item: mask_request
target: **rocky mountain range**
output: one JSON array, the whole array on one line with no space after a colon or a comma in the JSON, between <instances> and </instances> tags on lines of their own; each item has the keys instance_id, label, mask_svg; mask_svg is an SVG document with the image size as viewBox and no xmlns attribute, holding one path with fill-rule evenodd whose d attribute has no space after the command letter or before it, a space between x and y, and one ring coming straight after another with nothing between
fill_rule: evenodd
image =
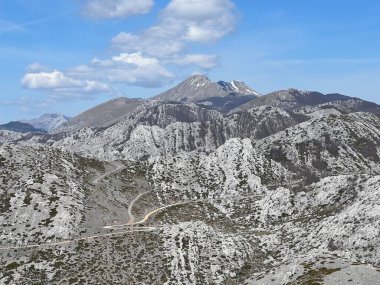
<instances>
[{"instance_id":1,"label":"rocky mountain range","mask_svg":"<svg viewBox=\"0 0 380 285\"><path fill-rule=\"evenodd\" d=\"M193 76L172 89L148 100L117 98L81 114L47 133L0 130L0 221L2 228L0 235L0 284L340 284L378 284L380 274L380 105L338 94L324 94L293 89L261 95L241 82L213 82L203 76Z\"/></svg>"},{"instance_id":2,"label":"rocky mountain range","mask_svg":"<svg viewBox=\"0 0 380 285\"><path fill-rule=\"evenodd\" d=\"M360 112L380 113L380 108L377 104L360 99L334 93L335 94L324 94L313 91L303 91L295 89L288 89L274 92L255 100L252 100L245 104L240 106L234 111L245 110L255 107L262 106L271 106L293 111L305 112L309 112L314 109L317 110L322 108L329 109L336 109L343 113Z\"/></svg>"},{"instance_id":3,"label":"rocky mountain range","mask_svg":"<svg viewBox=\"0 0 380 285\"><path fill-rule=\"evenodd\" d=\"M52 114L44 114L37 118L29 120L24 120L20 121L20 122L29 124L33 126L34 128L46 131L46 132L50 132L62 125L70 120L70 118L63 115L61 114L56 113Z\"/></svg>"},{"instance_id":4,"label":"rocky mountain range","mask_svg":"<svg viewBox=\"0 0 380 285\"><path fill-rule=\"evenodd\" d=\"M10 131L18 133L42 133L46 132L46 130L37 128L30 124L16 121L11 121L13 122L8 122L10 123L0 125L0 130L6 131Z\"/></svg>"}]
</instances>

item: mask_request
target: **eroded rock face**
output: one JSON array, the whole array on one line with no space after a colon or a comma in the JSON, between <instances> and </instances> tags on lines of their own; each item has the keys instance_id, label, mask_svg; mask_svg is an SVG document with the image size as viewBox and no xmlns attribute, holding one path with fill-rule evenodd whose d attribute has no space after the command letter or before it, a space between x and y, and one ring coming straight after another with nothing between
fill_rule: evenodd
<instances>
[{"instance_id":1,"label":"eroded rock face","mask_svg":"<svg viewBox=\"0 0 380 285\"><path fill-rule=\"evenodd\" d=\"M156 158L151 160L152 165L151 178L158 189L160 197L169 201L182 196L182 200L202 199L215 200L214 205L227 215L229 211L227 207L236 197L240 197L261 195L265 190L262 184L262 180L266 183L286 183L287 179L290 179L291 174L279 164L273 161L267 159L256 152L249 139L242 140L236 139L232 139L209 155L199 154L199 155L183 153L172 157L169 156Z\"/></svg>"},{"instance_id":2,"label":"eroded rock face","mask_svg":"<svg viewBox=\"0 0 380 285\"><path fill-rule=\"evenodd\" d=\"M228 115L195 104L149 101L138 107L130 114L111 126L104 128L83 128L69 135L23 134L5 131L0 132L0 173L1 191L0 222L2 226L0 252L0 284L82 284L86 283L103 284L303 284L311 283L332 284L337 280L364 280L370 284L379 279L380 237L380 117L370 113L351 113L354 107L347 98L332 94L335 100L345 100L346 107L320 104L290 112L276 107L262 106ZM318 99L320 94L301 93L305 100L312 96Z\"/></svg>"},{"instance_id":3,"label":"eroded rock face","mask_svg":"<svg viewBox=\"0 0 380 285\"><path fill-rule=\"evenodd\" d=\"M145 159L159 155L171 155L181 152L198 151L205 152L214 150L225 143L229 138L244 138L259 139L278 132L305 120L305 116L296 116L276 108L268 107L263 107L227 116L216 111L210 110L194 105L187 105L176 103L167 104L157 102L147 109L142 109L119 123L105 130L99 130L85 128L74 134L55 143L54 147L75 151L84 155L105 159Z\"/></svg>"},{"instance_id":4,"label":"eroded rock face","mask_svg":"<svg viewBox=\"0 0 380 285\"><path fill-rule=\"evenodd\" d=\"M367 113L354 113L347 115L333 115L318 117L261 140L256 143L256 147L268 157L273 159L292 169L310 176L311 182L321 176L357 173L379 173L380 135L380 123L379 118L375 115Z\"/></svg>"},{"instance_id":5,"label":"eroded rock face","mask_svg":"<svg viewBox=\"0 0 380 285\"><path fill-rule=\"evenodd\" d=\"M244 238L231 234L224 234L216 231L205 223L199 221L197 222L189 222L163 228L163 234L165 254L170 262L169 268L170 272L170 279L164 284L195 284L199 283L206 284L225 284L226 280L236 277L238 271L243 267L251 252L250 244Z\"/></svg>"},{"instance_id":6,"label":"eroded rock face","mask_svg":"<svg viewBox=\"0 0 380 285\"><path fill-rule=\"evenodd\" d=\"M59 151L41 147L23 147L12 145L0 147L1 165L1 195L2 203L0 221L2 225L2 232L0 237L2 245L18 245L49 241L47 240L65 239L75 236L78 232L78 228L82 217L84 192L83 180L79 175L78 158L68 154L64 155Z\"/></svg>"}]
</instances>

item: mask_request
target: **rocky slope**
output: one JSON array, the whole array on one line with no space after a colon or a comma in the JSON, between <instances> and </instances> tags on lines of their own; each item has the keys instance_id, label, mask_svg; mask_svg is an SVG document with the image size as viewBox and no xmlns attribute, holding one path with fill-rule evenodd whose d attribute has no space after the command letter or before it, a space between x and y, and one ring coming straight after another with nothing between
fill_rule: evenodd
<instances>
[{"instance_id":1,"label":"rocky slope","mask_svg":"<svg viewBox=\"0 0 380 285\"><path fill-rule=\"evenodd\" d=\"M278 163L267 159L254 148L250 140L233 139L210 154L183 154L152 158L146 167L140 164L126 163L125 170L110 175L97 186L90 177L111 170L109 165L93 160L88 160L52 149L5 146L1 149L2 183L6 190L2 195L2 222L5 229L2 235L2 263L1 282L9 284L28 284L35 281L51 284L79 284L85 282L123 282L161 284L294 284L323 280L341 271L341 278L354 273L360 261L372 265L373 271L365 272L367 280L376 280L379 248L378 222L380 214L377 201L380 179L378 175L342 175L324 178L301 191L292 185L293 175ZM148 194L135 205L135 214L141 217L155 207L167 207L145 224L150 228L121 227L116 232L102 229L103 225L124 223L127 219L123 210L137 193L151 190L153 194ZM17 227L10 222L17 217ZM41 167L31 168L31 164ZM9 246L13 253L9 256Z\"/></svg>"},{"instance_id":2,"label":"rocky slope","mask_svg":"<svg viewBox=\"0 0 380 285\"><path fill-rule=\"evenodd\" d=\"M87 128L81 130L54 144L55 147L73 150L83 155L106 159L139 159L159 155L173 154L183 151L192 151L197 150L201 151L214 150L232 137L259 139L280 131L307 119L307 117L285 112L279 109L270 107L263 107L227 116L216 111L193 105L173 103L152 102L150 106L144 106L138 111L108 129L102 130Z\"/></svg>"},{"instance_id":3,"label":"rocky slope","mask_svg":"<svg viewBox=\"0 0 380 285\"><path fill-rule=\"evenodd\" d=\"M380 117L369 113L354 113L346 115L331 115L318 117L287 129L257 142L256 147L262 151L267 156L281 163L290 169L306 176L312 181L321 176L348 174L356 173L379 174L380 150Z\"/></svg>"},{"instance_id":4,"label":"rocky slope","mask_svg":"<svg viewBox=\"0 0 380 285\"><path fill-rule=\"evenodd\" d=\"M83 206L80 202L84 191L82 184L82 180L78 175L78 170L73 165L73 158L69 155L60 155L60 151L41 148L34 148L9 145L0 147L1 165L1 200L1 221L2 227L1 244L14 245L46 241L50 239L59 239L71 237L76 231L81 218L80 216ZM14 223L10 222L18 220Z\"/></svg>"},{"instance_id":5,"label":"rocky slope","mask_svg":"<svg viewBox=\"0 0 380 285\"><path fill-rule=\"evenodd\" d=\"M227 114L212 108L198 99L215 89L220 91L217 95L228 100L248 96L243 94L226 94L233 89L245 90L244 85L198 81L193 78L193 90L206 89L192 94L196 101L188 102L155 100L139 101L132 106L119 99L91 111L79 125L67 128L68 132L54 135L0 131L0 221L2 228L0 235L0 284L262 284L378 284L380 274L380 116L376 114L378 105L336 94L324 95L317 93L290 91L275 95L258 97L255 106ZM122 102L113 115L100 122L100 113L111 114L113 105Z\"/></svg>"},{"instance_id":6,"label":"rocky slope","mask_svg":"<svg viewBox=\"0 0 380 285\"><path fill-rule=\"evenodd\" d=\"M247 240L250 245L240 274L251 277L238 279L237 284L308 284L307 282L321 282L331 274L343 270L347 272L339 278L346 278L355 271L356 261L373 265L372 272L360 278L371 280L375 285L379 261L379 227L380 209L377 201L380 179L379 175L369 174L359 174L328 176L301 189L297 179L307 180L307 177L295 175L278 164L259 155L248 140L244 141L232 140L207 157L190 155L181 155L171 158L157 159L152 170L157 191L162 200L171 200L179 196L184 200L199 201L208 218L218 228L228 229L238 233ZM189 207L183 210L173 210L167 215L179 215L183 219L191 219L186 215L202 210ZM271 275L264 271L271 270Z\"/></svg>"}]
</instances>

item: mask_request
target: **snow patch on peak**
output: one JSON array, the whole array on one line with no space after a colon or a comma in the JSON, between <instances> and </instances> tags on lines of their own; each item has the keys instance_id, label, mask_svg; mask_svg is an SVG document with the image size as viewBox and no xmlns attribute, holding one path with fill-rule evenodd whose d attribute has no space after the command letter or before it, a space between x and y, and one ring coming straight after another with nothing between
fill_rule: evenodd
<instances>
[{"instance_id":1,"label":"snow patch on peak","mask_svg":"<svg viewBox=\"0 0 380 285\"><path fill-rule=\"evenodd\" d=\"M244 82L235 80L230 82L220 81L216 83L224 89L224 90L230 92L245 95L253 95L258 97L262 95L260 94L246 85Z\"/></svg>"},{"instance_id":2,"label":"snow patch on peak","mask_svg":"<svg viewBox=\"0 0 380 285\"><path fill-rule=\"evenodd\" d=\"M239 88L235 85L235 81L232 81L230 82L232 86L235 90L239 91Z\"/></svg>"},{"instance_id":3,"label":"snow patch on peak","mask_svg":"<svg viewBox=\"0 0 380 285\"><path fill-rule=\"evenodd\" d=\"M231 95L238 97L249 95L260 96L260 94L250 88L244 83L236 81L230 82L218 81L220 82L212 82L210 79L203 75L193 75L181 83L169 90L152 98L154 99L164 101L194 102L216 97L227 97Z\"/></svg>"}]
</instances>

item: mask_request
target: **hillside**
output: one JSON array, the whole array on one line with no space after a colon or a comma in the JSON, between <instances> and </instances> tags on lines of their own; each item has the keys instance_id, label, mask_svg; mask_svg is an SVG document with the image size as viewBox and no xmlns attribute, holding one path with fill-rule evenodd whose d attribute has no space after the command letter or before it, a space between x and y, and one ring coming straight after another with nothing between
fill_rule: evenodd
<instances>
[{"instance_id":1,"label":"hillside","mask_svg":"<svg viewBox=\"0 0 380 285\"><path fill-rule=\"evenodd\" d=\"M103 128L108 127L116 123L121 120L126 116L131 113L139 106L144 102L138 99L118 98L106 102L82 113L76 116L69 121L63 124L52 130L54 134L55 133L60 133L65 132L70 133L81 129L86 127Z\"/></svg>"},{"instance_id":2,"label":"hillside","mask_svg":"<svg viewBox=\"0 0 380 285\"><path fill-rule=\"evenodd\" d=\"M376 104L337 94L324 95L320 93L289 90L258 97L241 85L207 81L204 77L191 77L186 84L201 79L206 84L195 87L192 97L174 97L172 89L167 98L144 100L119 98L94 107L59 127L56 134L28 133L6 130L0 130L0 222L2 226L0 237L0 284L246 284L377 284L380 276L379 258L380 248L380 118ZM212 98L229 98L237 107L241 102L238 98L256 96L248 103L229 113L200 101ZM247 91L231 96L230 87Z\"/></svg>"}]
</instances>

